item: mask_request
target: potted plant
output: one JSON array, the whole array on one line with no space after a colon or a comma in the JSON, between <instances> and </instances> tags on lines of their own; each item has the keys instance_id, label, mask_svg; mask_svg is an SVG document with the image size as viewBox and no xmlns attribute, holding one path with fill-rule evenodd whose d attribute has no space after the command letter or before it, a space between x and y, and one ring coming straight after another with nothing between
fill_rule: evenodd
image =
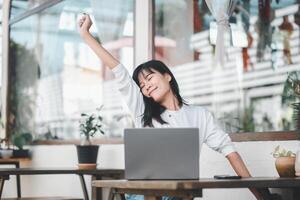
<instances>
[{"instance_id":1,"label":"potted plant","mask_svg":"<svg viewBox=\"0 0 300 200\"><path fill-rule=\"evenodd\" d=\"M99 133L104 134L103 125L103 119L101 115L100 116L100 111L102 107L98 108L97 108L95 113L88 114L84 113L81 114L80 129L80 134L84 136L83 140L82 140L81 144L76 146L77 149L78 161L79 168L96 168L97 159L99 146L97 145L92 145L91 138L95 136L95 134Z\"/></svg>"},{"instance_id":2,"label":"potted plant","mask_svg":"<svg viewBox=\"0 0 300 200\"><path fill-rule=\"evenodd\" d=\"M32 144L31 143L33 139L32 134L27 132L23 132L25 133L17 133L12 135L11 138L11 143L18 149L13 149L13 157L18 158L23 158L30 157L30 154L29 149L24 149L24 146L30 144Z\"/></svg>"},{"instance_id":3,"label":"potted plant","mask_svg":"<svg viewBox=\"0 0 300 200\"><path fill-rule=\"evenodd\" d=\"M282 148L280 148L279 144L278 147L277 145L272 153L273 157L276 158L275 162L275 166L278 173L280 177L294 177L295 175L295 159L296 154L291 151L287 151L286 149Z\"/></svg>"}]
</instances>

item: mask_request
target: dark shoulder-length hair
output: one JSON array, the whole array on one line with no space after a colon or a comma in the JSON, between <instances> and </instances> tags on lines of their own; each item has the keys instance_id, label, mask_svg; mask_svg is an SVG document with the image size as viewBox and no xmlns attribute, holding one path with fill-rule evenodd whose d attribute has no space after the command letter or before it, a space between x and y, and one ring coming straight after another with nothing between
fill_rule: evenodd
<instances>
[{"instance_id":1,"label":"dark shoulder-length hair","mask_svg":"<svg viewBox=\"0 0 300 200\"><path fill-rule=\"evenodd\" d=\"M168 74L171 76L170 87L173 93L177 99L180 107L184 104L186 104L180 94L178 84L174 76L170 70L163 62L156 60L151 60L142 64L141 64L134 70L132 78L136 83L139 87L139 84L138 75L144 71L149 71L147 72L153 73L152 69L156 70L162 74ZM167 109L161 105L153 100L152 98L147 97L143 94L144 105L145 103L145 108L144 113L142 118L143 126L146 127L146 126L153 127L152 119L154 119L158 121L158 122L162 124L166 124L168 122L166 122L161 118L161 114Z\"/></svg>"}]
</instances>

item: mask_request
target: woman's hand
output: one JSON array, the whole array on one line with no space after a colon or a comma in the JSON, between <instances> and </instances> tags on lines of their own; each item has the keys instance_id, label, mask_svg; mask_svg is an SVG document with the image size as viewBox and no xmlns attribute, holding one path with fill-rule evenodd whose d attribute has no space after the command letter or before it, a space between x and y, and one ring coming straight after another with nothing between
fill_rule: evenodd
<instances>
[{"instance_id":1,"label":"woman's hand","mask_svg":"<svg viewBox=\"0 0 300 200\"><path fill-rule=\"evenodd\" d=\"M83 36L87 33L89 33L89 30L92 24L93 24L91 19L89 15L85 14L83 14L85 15L81 17L78 22L79 28L79 33L82 37Z\"/></svg>"}]
</instances>

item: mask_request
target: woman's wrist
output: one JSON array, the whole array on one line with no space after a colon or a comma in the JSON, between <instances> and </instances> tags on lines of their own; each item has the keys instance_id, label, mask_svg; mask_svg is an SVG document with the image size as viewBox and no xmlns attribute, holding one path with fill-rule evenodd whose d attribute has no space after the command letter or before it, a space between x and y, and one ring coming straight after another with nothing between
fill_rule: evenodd
<instances>
[{"instance_id":1,"label":"woman's wrist","mask_svg":"<svg viewBox=\"0 0 300 200\"><path fill-rule=\"evenodd\" d=\"M79 33L82 38L86 38L89 34L90 36L90 32L87 30L81 30Z\"/></svg>"}]
</instances>

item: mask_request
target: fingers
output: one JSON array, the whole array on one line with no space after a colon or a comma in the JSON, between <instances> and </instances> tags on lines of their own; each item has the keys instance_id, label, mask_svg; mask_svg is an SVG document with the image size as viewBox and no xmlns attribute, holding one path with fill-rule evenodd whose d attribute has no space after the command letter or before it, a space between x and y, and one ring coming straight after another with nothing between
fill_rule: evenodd
<instances>
[{"instance_id":1,"label":"fingers","mask_svg":"<svg viewBox=\"0 0 300 200\"><path fill-rule=\"evenodd\" d=\"M78 22L79 26L81 27L85 21L87 17L85 16L87 16L84 12L84 16L81 17Z\"/></svg>"},{"instance_id":2,"label":"fingers","mask_svg":"<svg viewBox=\"0 0 300 200\"><path fill-rule=\"evenodd\" d=\"M79 19L78 23L80 27L86 22L89 24L90 23L92 23L90 18L88 14L84 13L83 12L83 16Z\"/></svg>"},{"instance_id":3,"label":"fingers","mask_svg":"<svg viewBox=\"0 0 300 200\"><path fill-rule=\"evenodd\" d=\"M84 18L81 18L78 23L80 27L82 26L85 20Z\"/></svg>"}]
</instances>

